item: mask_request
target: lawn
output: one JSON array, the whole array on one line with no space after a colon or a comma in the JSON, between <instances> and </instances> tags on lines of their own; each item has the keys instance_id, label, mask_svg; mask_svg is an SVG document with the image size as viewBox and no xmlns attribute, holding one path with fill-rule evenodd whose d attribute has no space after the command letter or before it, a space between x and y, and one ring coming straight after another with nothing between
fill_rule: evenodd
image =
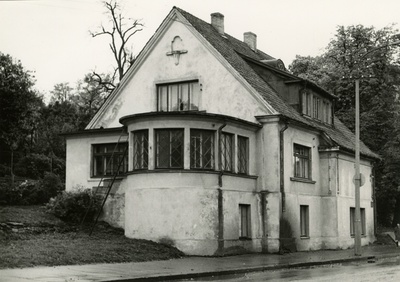
<instances>
[{"instance_id":1,"label":"lawn","mask_svg":"<svg viewBox=\"0 0 400 282\"><path fill-rule=\"evenodd\" d=\"M44 207L38 206L0 206L0 268L17 268L39 266L49 266L79 264L102 263L134 262L156 260L163 260L182 257L183 253L172 247L145 240L129 239L124 236L123 230L110 227L105 223L99 223L95 228L92 236L88 236L90 226L81 227L67 224L47 213Z\"/></svg>"}]
</instances>

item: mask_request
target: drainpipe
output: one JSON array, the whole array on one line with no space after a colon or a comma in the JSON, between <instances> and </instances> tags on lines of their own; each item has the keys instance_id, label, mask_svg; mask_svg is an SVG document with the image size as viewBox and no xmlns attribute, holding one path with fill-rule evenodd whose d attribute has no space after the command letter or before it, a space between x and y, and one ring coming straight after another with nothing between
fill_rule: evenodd
<instances>
[{"instance_id":1,"label":"drainpipe","mask_svg":"<svg viewBox=\"0 0 400 282\"><path fill-rule=\"evenodd\" d=\"M279 132L280 140L280 190L282 197L282 212L285 212L285 204L286 198L285 198L284 179L284 131L288 128L288 124L289 124L286 120L283 128L279 130L281 131Z\"/></svg>"},{"instance_id":2,"label":"drainpipe","mask_svg":"<svg viewBox=\"0 0 400 282\"><path fill-rule=\"evenodd\" d=\"M222 143L221 138L222 134L222 130L227 124L225 121L218 129L218 141L219 139L218 157L219 163L218 161L219 167L219 177L218 181L219 187L222 187L222 177L223 173L222 168L222 153L221 155Z\"/></svg>"},{"instance_id":3,"label":"drainpipe","mask_svg":"<svg viewBox=\"0 0 400 282\"><path fill-rule=\"evenodd\" d=\"M222 171L222 157L221 155L222 143L221 141L222 129L227 125L225 121L218 129L218 143L219 141L218 158L219 173L218 184L219 185L218 192L218 248L217 252L220 256L221 255L223 254L224 244L224 231L223 224L224 226L223 207L223 192L221 188L223 186L222 179L223 172Z\"/></svg>"}]
</instances>

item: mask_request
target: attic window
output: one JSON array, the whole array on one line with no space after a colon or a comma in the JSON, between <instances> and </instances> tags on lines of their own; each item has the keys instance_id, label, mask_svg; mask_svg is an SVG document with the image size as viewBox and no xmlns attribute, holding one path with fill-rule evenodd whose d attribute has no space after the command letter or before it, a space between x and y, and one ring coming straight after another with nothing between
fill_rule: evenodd
<instances>
[{"instance_id":1,"label":"attic window","mask_svg":"<svg viewBox=\"0 0 400 282\"><path fill-rule=\"evenodd\" d=\"M332 103L328 100L306 91L303 91L301 95L302 104L302 114L325 123L332 124Z\"/></svg>"},{"instance_id":2,"label":"attic window","mask_svg":"<svg viewBox=\"0 0 400 282\"><path fill-rule=\"evenodd\" d=\"M199 109L199 103L200 89L198 81L190 81L188 82L183 82L167 84L162 84L157 86L157 111L161 112L180 111L194 111Z\"/></svg>"}]
</instances>

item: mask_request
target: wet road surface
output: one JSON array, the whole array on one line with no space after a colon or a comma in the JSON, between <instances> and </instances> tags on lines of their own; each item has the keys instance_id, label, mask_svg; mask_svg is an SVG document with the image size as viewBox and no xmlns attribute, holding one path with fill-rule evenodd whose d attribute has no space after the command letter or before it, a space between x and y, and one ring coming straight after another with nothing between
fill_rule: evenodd
<instances>
[{"instance_id":1,"label":"wet road surface","mask_svg":"<svg viewBox=\"0 0 400 282\"><path fill-rule=\"evenodd\" d=\"M179 281L232 281L236 282L243 281L353 281L400 281L400 257L388 258L368 262L364 261L355 262L343 264L336 264L320 266L308 268L286 269L273 271L255 272L243 274L232 275L213 277L199 278Z\"/></svg>"}]
</instances>

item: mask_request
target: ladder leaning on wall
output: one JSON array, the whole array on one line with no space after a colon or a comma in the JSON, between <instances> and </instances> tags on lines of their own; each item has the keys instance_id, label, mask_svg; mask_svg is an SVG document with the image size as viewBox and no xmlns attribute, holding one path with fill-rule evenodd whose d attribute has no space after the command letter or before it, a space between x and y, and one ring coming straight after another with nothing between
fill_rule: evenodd
<instances>
[{"instance_id":1,"label":"ladder leaning on wall","mask_svg":"<svg viewBox=\"0 0 400 282\"><path fill-rule=\"evenodd\" d=\"M82 227L90 210L92 207L97 197L101 195L103 198L101 199L102 203L95 220L92 225L89 236L91 236L100 216L104 206L111 191L115 182L116 178L118 177L121 166L128 152L128 145L124 149L121 159L118 161L118 165L116 170L111 178L106 179L106 175L103 174L99 182L97 187L94 188L93 196L83 218L81 222L81 227ZM119 145L122 143L128 143L129 136L125 136L128 138L125 140L121 141L122 137L126 134L126 128L124 127L121 133L115 146L111 156L106 165L106 167L110 167L114 158L115 153L118 152ZM104 183L107 183L106 188L104 189Z\"/></svg>"}]
</instances>

